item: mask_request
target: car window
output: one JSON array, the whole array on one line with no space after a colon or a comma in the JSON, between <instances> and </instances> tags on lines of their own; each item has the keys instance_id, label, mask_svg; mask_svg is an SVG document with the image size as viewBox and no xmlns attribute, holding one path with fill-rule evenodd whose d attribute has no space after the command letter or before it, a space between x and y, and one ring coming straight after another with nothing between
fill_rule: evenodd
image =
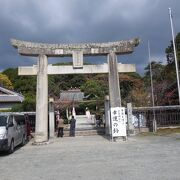
<instances>
[{"instance_id":1,"label":"car window","mask_svg":"<svg viewBox=\"0 0 180 180\"><path fill-rule=\"evenodd\" d=\"M18 126L19 125L24 125L25 123L25 119L24 115L15 115L15 120Z\"/></svg>"},{"instance_id":2,"label":"car window","mask_svg":"<svg viewBox=\"0 0 180 180\"><path fill-rule=\"evenodd\" d=\"M13 116L9 116L9 120L8 123L9 125L13 125Z\"/></svg>"},{"instance_id":3,"label":"car window","mask_svg":"<svg viewBox=\"0 0 180 180\"><path fill-rule=\"evenodd\" d=\"M7 124L7 116L0 116L0 126L6 126Z\"/></svg>"}]
</instances>

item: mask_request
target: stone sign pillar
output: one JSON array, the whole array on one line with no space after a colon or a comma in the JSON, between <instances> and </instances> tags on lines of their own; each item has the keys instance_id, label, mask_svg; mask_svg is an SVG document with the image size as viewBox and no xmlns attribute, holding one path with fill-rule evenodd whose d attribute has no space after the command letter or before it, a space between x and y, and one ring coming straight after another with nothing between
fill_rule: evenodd
<instances>
[{"instance_id":1,"label":"stone sign pillar","mask_svg":"<svg viewBox=\"0 0 180 180\"><path fill-rule=\"evenodd\" d=\"M128 136L136 134L135 133L134 125L132 124L133 120L132 107L132 103L127 103L127 130Z\"/></svg>"},{"instance_id":2,"label":"stone sign pillar","mask_svg":"<svg viewBox=\"0 0 180 180\"><path fill-rule=\"evenodd\" d=\"M33 143L40 143L47 142L48 140L48 79L47 70L48 60L46 55L39 55L37 65L37 83L36 102L36 115L35 134L35 142Z\"/></svg>"},{"instance_id":3,"label":"stone sign pillar","mask_svg":"<svg viewBox=\"0 0 180 180\"><path fill-rule=\"evenodd\" d=\"M110 135L111 134L111 130L110 115L110 109L109 105L110 107L109 102L109 96L105 96L105 100L104 104L105 108L105 133L106 135Z\"/></svg>"},{"instance_id":4,"label":"stone sign pillar","mask_svg":"<svg viewBox=\"0 0 180 180\"><path fill-rule=\"evenodd\" d=\"M49 98L49 136L50 138L54 138L56 136L54 135L55 129L55 120L54 116L55 118L54 107L54 98Z\"/></svg>"},{"instance_id":5,"label":"stone sign pillar","mask_svg":"<svg viewBox=\"0 0 180 180\"><path fill-rule=\"evenodd\" d=\"M121 105L120 89L119 80L119 76L117 66L118 68L117 58L116 54L114 52L110 52L110 54L108 54L108 58L109 72L109 89L110 101L110 105L111 109L113 107L120 107Z\"/></svg>"}]
</instances>

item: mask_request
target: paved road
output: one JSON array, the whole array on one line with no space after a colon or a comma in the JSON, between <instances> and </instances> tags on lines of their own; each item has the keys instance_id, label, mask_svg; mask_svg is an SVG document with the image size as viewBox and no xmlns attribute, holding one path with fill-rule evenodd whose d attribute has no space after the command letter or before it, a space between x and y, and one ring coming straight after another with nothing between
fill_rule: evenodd
<instances>
[{"instance_id":1,"label":"paved road","mask_svg":"<svg viewBox=\"0 0 180 180\"><path fill-rule=\"evenodd\" d=\"M174 135L170 137L154 136L139 137L139 136L129 138L127 142L120 141L116 142L110 142L105 138L100 136L84 137L68 137L61 139L56 139L48 145L32 146L30 143L23 147L18 149L11 155L0 155L0 179L3 180L53 180L57 179L62 180L146 180L180 180L180 135Z\"/></svg>"}]
</instances>

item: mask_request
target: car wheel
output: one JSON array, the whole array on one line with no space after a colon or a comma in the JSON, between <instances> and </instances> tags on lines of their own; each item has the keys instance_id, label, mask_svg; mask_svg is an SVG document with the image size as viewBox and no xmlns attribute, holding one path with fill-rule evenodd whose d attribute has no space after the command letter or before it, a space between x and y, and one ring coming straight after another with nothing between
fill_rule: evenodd
<instances>
[{"instance_id":1,"label":"car wheel","mask_svg":"<svg viewBox=\"0 0 180 180\"><path fill-rule=\"evenodd\" d=\"M9 154L13 153L14 151L14 141L12 139L11 142L9 150Z\"/></svg>"}]
</instances>

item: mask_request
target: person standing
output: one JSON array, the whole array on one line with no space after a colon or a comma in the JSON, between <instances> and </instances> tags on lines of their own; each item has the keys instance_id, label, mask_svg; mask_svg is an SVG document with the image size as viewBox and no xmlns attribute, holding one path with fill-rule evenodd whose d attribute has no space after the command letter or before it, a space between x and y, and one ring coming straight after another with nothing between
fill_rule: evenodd
<instances>
[{"instance_id":1,"label":"person standing","mask_svg":"<svg viewBox=\"0 0 180 180\"><path fill-rule=\"evenodd\" d=\"M86 106L86 115L89 120L91 118L91 114L88 108Z\"/></svg>"},{"instance_id":2,"label":"person standing","mask_svg":"<svg viewBox=\"0 0 180 180\"><path fill-rule=\"evenodd\" d=\"M70 136L75 136L75 132L76 120L73 115L72 118L70 121Z\"/></svg>"},{"instance_id":3,"label":"person standing","mask_svg":"<svg viewBox=\"0 0 180 180\"><path fill-rule=\"evenodd\" d=\"M58 137L63 137L64 133L64 121L61 117L58 122Z\"/></svg>"}]
</instances>

